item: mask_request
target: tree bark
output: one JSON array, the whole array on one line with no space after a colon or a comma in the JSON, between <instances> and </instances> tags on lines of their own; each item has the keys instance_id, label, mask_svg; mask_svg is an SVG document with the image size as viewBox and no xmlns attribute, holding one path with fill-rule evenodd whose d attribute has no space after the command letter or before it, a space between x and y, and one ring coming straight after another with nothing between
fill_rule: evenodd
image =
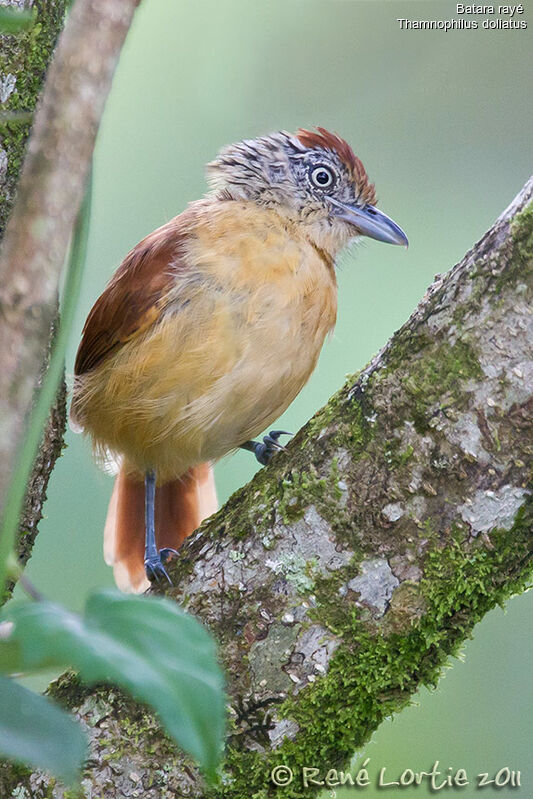
<instances>
[{"instance_id":1,"label":"tree bark","mask_svg":"<svg viewBox=\"0 0 533 799\"><path fill-rule=\"evenodd\" d=\"M0 6L18 9L34 9L35 23L32 28L15 35L0 34L0 125L0 240L3 236L8 218L14 203L16 189L30 131L33 115L49 63L52 57L57 38L63 26L66 0L2 0ZM2 117L11 115L11 122L4 121Z\"/></svg>"},{"instance_id":2,"label":"tree bark","mask_svg":"<svg viewBox=\"0 0 533 799\"><path fill-rule=\"evenodd\" d=\"M29 135L34 112L65 15L65 0L2 0L1 5L17 8L34 9L35 23L30 30L14 35L0 35L0 241L3 236L9 215L13 207L17 185ZM30 555L37 532L37 526L41 518L50 474L61 451L66 418L65 397L66 388L63 380L46 427L28 486L20 522L17 549L19 558L24 564ZM43 371L46 367L50 356L50 349L57 321L57 316L51 327ZM10 595L13 586L12 582L4 591L4 598ZM9 123L3 119L11 114Z\"/></svg>"},{"instance_id":3,"label":"tree bark","mask_svg":"<svg viewBox=\"0 0 533 799\"><path fill-rule=\"evenodd\" d=\"M57 294L60 275L90 166L96 133L121 48L139 0L76 0L49 71L42 100L37 110L27 154L17 190L17 200L6 230L0 263L0 340L2 344L2 368L0 372L0 520L5 512L5 502L40 376L46 368L47 344L57 318ZM41 453L30 485L25 507L30 519L23 521L23 533L28 531L27 521L36 529L36 521L40 516L45 484L52 467ZM43 439L47 449L49 430L56 429L57 434L48 450L55 456L60 448L64 422L64 392L60 391L56 413ZM29 555L34 536L25 535L21 546L23 557Z\"/></svg>"},{"instance_id":4,"label":"tree bark","mask_svg":"<svg viewBox=\"0 0 533 799\"><path fill-rule=\"evenodd\" d=\"M353 377L298 434L285 453L280 454L185 543L171 571L175 586L165 592L204 621L216 636L227 675L230 704L229 733L224 778L216 789L206 789L193 764L174 748L146 711L111 688L84 689L73 675L62 677L50 692L75 711L90 733L92 752L83 783L84 797L161 799L186 796L249 797L301 797L313 794L300 779L302 766L345 769L350 755L364 744L383 719L404 707L421 684L436 684L444 664L487 611L526 585L532 564L531 423L533 372L530 307L533 236L533 178L480 242L446 276L438 276L409 320L367 367ZM65 796L63 789L41 773L22 775L6 765L0 786L5 797L17 785L35 799ZM271 769L282 764L291 768L295 778L286 787L273 785Z\"/></svg>"}]
</instances>

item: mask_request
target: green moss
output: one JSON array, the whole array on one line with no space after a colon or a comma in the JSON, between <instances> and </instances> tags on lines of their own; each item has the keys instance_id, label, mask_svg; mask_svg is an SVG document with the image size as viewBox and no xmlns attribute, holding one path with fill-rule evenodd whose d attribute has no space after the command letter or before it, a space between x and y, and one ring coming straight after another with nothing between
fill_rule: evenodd
<instances>
[{"instance_id":1,"label":"green moss","mask_svg":"<svg viewBox=\"0 0 533 799\"><path fill-rule=\"evenodd\" d=\"M415 332L405 327L396 332L391 339L390 346L385 355L385 367L381 372L379 378L392 372L399 368L405 367L406 359L410 360L423 351L432 346L433 341L427 333L417 331Z\"/></svg>"},{"instance_id":2,"label":"green moss","mask_svg":"<svg viewBox=\"0 0 533 799\"><path fill-rule=\"evenodd\" d=\"M370 391L362 389L359 383L360 373L348 376L344 386L328 401L327 405L320 409L304 427L302 433L311 444L318 439L333 446L337 445L349 449L353 457L358 457L365 448L373 436L372 427L369 420L373 415Z\"/></svg>"},{"instance_id":3,"label":"green moss","mask_svg":"<svg viewBox=\"0 0 533 799\"><path fill-rule=\"evenodd\" d=\"M481 303L490 290L500 295L508 284L512 285L519 282L526 283L533 263L533 205L530 205L519 214L514 217L511 223L511 254L504 254L504 267L495 279L487 267L487 261L482 259L469 267L468 276L473 283L467 301L456 305L453 312L453 321L456 327L461 330L466 314L471 314ZM497 308L497 302L493 299L492 304Z\"/></svg>"},{"instance_id":4,"label":"green moss","mask_svg":"<svg viewBox=\"0 0 533 799\"><path fill-rule=\"evenodd\" d=\"M66 0L36 0L34 7L36 14L36 23L28 31L15 35L0 35L0 73L5 74L12 74L16 76L16 88L2 107L4 111L25 112L33 113L41 90L45 74L53 52L58 35L63 26L66 4ZM31 125L31 121L5 123L0 129L0 143L6 152L8 159L8 167L3 190L0 196L0 238L3 233L10 211Z\"/></svg>"},{"instance_id":5,"label":"green moss","mask_svg":"<svg viewBox=\"0 0 533 799\"><path fill-rule=\"evenodd\" d=\"M349 434L342 439L349 445L352 455L357 456L361 455L365 450L373 436L372 428L369 420L373 415L373 408L370 407L370 399L366 393L358 401L354 400L355 403L350 410L349 419Z\"/></svg>"},{"instance_id":6,"label":"green moss","mask_svg":"<svg viewBox=\"0 0 533 799\"><path fill-rule=\"evenodd\" d=\"M393 439L384 443L385 455L387 463L391 468L396 469L403 467L410 461L414 453L414 449L412 445L408 445L405 449L401 449L401 444L397 439Z\"/></svg>"},{"instance_id":7,"label":"green moss","mask_svg":"<svg viewBox=\"0 0 533 799\"><path fill-rule=\"evenodd\" d=\"M278 508L278 512L283 522L287 524L302 517L306 509L312 501L320 502L326 493L326 480L319 478L315 471L300 472L293 469L282 479L280 496Z\"/></svg>"},{"instance_id":8,"label":"green moss","mask_svg":"<svg viewBox=\"0 0 533 799\"><path fill-rule=\"evenodd\" d=\"M533 203L530 203L525 209L514 218L511 224L511 229L515 251L524 261L529 262L533 259Z\"/></svg>"},{"instance_id":9,"label":"green moss","mask_svg":"<svg viewBox=\"0 0 533 799\"><path fill-rule=\"evenodd\" d=\"M63 799L85 799L85 791L81 788L67 788L63 790ZM55 781L53 779L48 787L47 794L47 799L53 799L53 793L55 785Z\"/></svg>"},{"instance_id":10,"label":"green moss","mask_svg":"<svg viewBox=\"0 0 533 799\"><path fill-rule=\"evenodd\" d=\"M90 693L90 689L85 685L74 671L69 670L52 682L45 693L60 704L67 708L79 706Z\"/></svg>"},{"instance_id":11,"label":"green moss","mask_svg":"<svg viewBox=\"0 0 533 799\"><path fill-rule=\"evenodd\" d=\"M305 436L307 440L313 440L320 436L327 428L338 421L338 410L343 401L345 389L343 387L333 395L325 406L315 413L315 414L304 427Z\"/></svg>"},{"instance_id":12,"label":"green moss","mask_svg":"<svg viewBox=\"0 0 533 799\"><path fill-rule=\"evenodd\" d=\"M513 250L509 265L497 278L495 290L501 292L506 283L519 281L526 282L531 273L533 262L533 202L512 220L511 227Z\"/></svg>"},{"instance_id":13,"label":"green moss","mask_svg":"<svg viewBox=\"0 0 533 799\"><path fill-rule=\"evenodd\" d=\"M426 556L424 578L420 586L400 586L403 592L399 608L406 602L416 604L415 619L395 629L385 615L379 625L364 624L357 609L339 611L335 620L344 640L332 660L327 675L301 692L296 699L289 698L277 713L297 722L300 730L296 739L284 741L281 747L267 757L257 752L229 750L227 764L231 777L217 791L217 795L234 799L242 797L301 797L310 795L310 789L304 789L297 778L286 788L274 788L270 780L271 769L278 764L288 765L296 774L303 765L344 766L356 748L361 747L384 718L402 709L421 685L435 686L447 659L455 653L476 624L488 610L524 588L531 572L531 536L533 505L531 501L518 512L512 529L495 531L491 536L494 549L477 539L467 545L462 530L453 530L443 545L434 546ZM323 606L325 592L323 585L318 587L316 617L328 625L331 620L331 602Z\"/></svg>"},{"instance_id":14,"label":"green moss","mask_svg":"<svg viewBox=\"0 0 533 799\"><path fill-rule=\"evenodd\" d=\"M423 434L428 430L431 417L430 411L436 404L440 407L457 406L467 399L461 384L465 379L481 379L482 371L475 353L471 346L465 341L458 341L454 344L429 342L422 358L410 357L409 370L399 378L401 386L405 392L406 400L404 404L408 407L410 416L418 433ZM389 363L384 374L389 374L392 367ZM392 362L396 361L396 355Z\"/></svg>"},{"instance_id":15,"label":"green moss","mask_svg":"<svg viewBox=\"0 0 533 799\"><path fill-rule=\"evenodd\" d=\"M10 796L12 790L11 786L24 785L28 784L30 778L33 770L21 764L0 760L0 795L2 798ZM9 793L5 792L4 786L8 786L7 789Z\"/></svg>"}]
</instances>

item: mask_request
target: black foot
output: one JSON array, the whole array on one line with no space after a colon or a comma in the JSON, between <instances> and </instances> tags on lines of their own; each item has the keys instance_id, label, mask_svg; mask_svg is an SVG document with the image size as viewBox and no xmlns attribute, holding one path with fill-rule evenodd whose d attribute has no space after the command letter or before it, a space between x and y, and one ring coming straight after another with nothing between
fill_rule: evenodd
<instances>
[{"instance_id":1,"label":"black foot","mask_svg":"<svg viewBox=\"0 0 533 799\"><path fill-rule=\"evenodd\" d=\"M172 586L172 582L164 566L170 561L172 555L176 555L178 554L176 550L171 548L160 549L156 556L150 557L146 557L144 563L146 575L150 582L160 582L164 577Z\"/></svg>"},{"instance_id":2,"label":"black foot","mask_svg":"<svg viewBox=\"0 0 533 799\"><path fill-rule=\"evenodd\" d=\"M285 431L276 431L274 430L264 437L262 442L248 441L241 445L241 448L254 452L256 459L263 465L267 465L276 451L285 449L285 447L279 443L278 439L282 435L287 435L292 436L292 433Z\"/></svg>"}]
</instances>

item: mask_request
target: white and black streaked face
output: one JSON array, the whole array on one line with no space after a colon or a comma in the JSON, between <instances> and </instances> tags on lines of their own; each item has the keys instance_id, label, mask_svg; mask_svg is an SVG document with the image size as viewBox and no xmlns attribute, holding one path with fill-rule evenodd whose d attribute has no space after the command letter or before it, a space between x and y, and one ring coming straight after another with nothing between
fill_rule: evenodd
<instances>
[{"instance_id":1,"label":"white and black streaked face","mask_svg":"<svg viewBox=\"0 0 533 799\"><path fill-rule=\"evenodd\" d=\"M311 149L305 148L290 155L289 163L296 191L294 195L302 221L320 217L334 221L333 209L335 200L342 203L357 203L359 199L359 191L351 173L336 153L321 147Z\"/></svg>"},{"instance_id":2,"label":"white and black streaked face","mask_svg":"<svg viewBox=\"0 0 533 799\"><path fill-rule=\"evenodd\" d=\"M208 178L214 189L228 199L251 200L262 206L273 208L279 207L287 217L306 225L313 226L313 231L337 240L340 247L353 237L365 235L387 242L406 245L407 240L402 230L391 220L375 208L375 193L362 164L345 141L319 127L316 132L300 130L295 136L284 132L241 142L223 149L215 161L208 165Z\"/></svg>"}]
</instances>

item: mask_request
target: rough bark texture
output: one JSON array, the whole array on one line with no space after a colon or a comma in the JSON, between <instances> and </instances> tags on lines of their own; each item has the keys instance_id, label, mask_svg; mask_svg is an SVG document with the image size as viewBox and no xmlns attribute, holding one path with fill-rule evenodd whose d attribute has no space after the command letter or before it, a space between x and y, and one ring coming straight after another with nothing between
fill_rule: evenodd
<instances>
[{"instance_id":1,"label":"rough bark texture","mask_svg":"<svg viewBox=\"0 0 533 799\"><path fill-rule=\"evenodd\" d=\"M14 35L0 35L0 112L4 115L10 113L14 115L11 122L0 122L0 238L2 238L15 197L16 188L31 126L32 117L54 49L57 38L63 26L66 0L0 0L0 6L21 9L33 9L35 14L35 24L30 30Z\"/></svg>"},{"instance_id":2,"label":"rough bark texture","mask_svg":"<svg viewBox=\"0 0 533 799\"><path fill-rule=\"evenodd\" d=\"M384 718L404 707L421 684L435 684L444 663L488 610L525 586L531 570L533 512L529 480L532 463L531 412L533 373L531 342L531 276L533 238L533 179L486 235L448 275L438 277L408 322L362 372L354 376L299 433L287 450L243 488L185 544L171 572L176 586L166 592L206 622L218 639L227 674L231 709L225 775L216 789L206 789L192 763L175 750L146 711L110 688L85 689L69 674L52 686L52 693L76 711L89 731L93 749L81 792L86 797L161 799L184 796L251 797L304 797L313 793L302 785L301 767L342 768ZM17 784L17 798L65 797L65 791L44 775L6 768L0 782L0 795L8 797ZM296 776L285 788L273 785L270 774L274 765L287 764Z\"/></svg>"},{"instance_id":3,"label":"rough bark texture","mask_svg":"<svg viewBox=\"0 0 533 799\"><path fill-rule=\"evenodd\" d=\"M33 8L35 15L35 24L30 30L16 35L0 35L0 113L16 115L10 123L0 122L0 240L3 236L8 217L14 204L16 188L23 160L34 111L65 15L65 0L0 0L0 5L23 9ZM17 547L19 558L24 564L30 555L45 501L49 477L62 448L65 425L65 385L63 380L55 403L52 409L29 483L22 512ZM51 345L57 316L51 326L49 339ZM13 584L6 586L4 596L9 596ZM50 347L46 355L45 369L50 355Z\"/></svg>"},{"instance_id":4,"label":"rough bark texture","mask_svg":"<svg viewBox=\"0 0 533 799\"><path fill-rule=\"evenodd\" d=\"M43 507L46 500L48 483L57 459L61 454L63 447L63 440L66 424L66 384L63 377L47 422L26 490L18 531L16 550L20 563L25 564L31 555L39 524L43 515ZM46 359L41 372L41 380L44 375L48 366L56 330L59 320L57 315L52 324ZM4 591L4 599L12 593L14 581L9 581Z\"/></svg>"},{"instance_id":5,"label":"rough bark texture","mask_svg":"<svg viewBox=\"0 0 533 799\"><path fill-rule=\"evenodd\" d=\"M48 74L43 98L36 113L32 134L17 191L17 201L7 227L0 263L0 340L2 344L2 368L0 372L0 516L24 431L36 384L44 360L51 327L55 316L58 283L70 236L83 193L98 126L120 50L139 0L77 0L71 11Z\"/></svg>"}]
</instances>

